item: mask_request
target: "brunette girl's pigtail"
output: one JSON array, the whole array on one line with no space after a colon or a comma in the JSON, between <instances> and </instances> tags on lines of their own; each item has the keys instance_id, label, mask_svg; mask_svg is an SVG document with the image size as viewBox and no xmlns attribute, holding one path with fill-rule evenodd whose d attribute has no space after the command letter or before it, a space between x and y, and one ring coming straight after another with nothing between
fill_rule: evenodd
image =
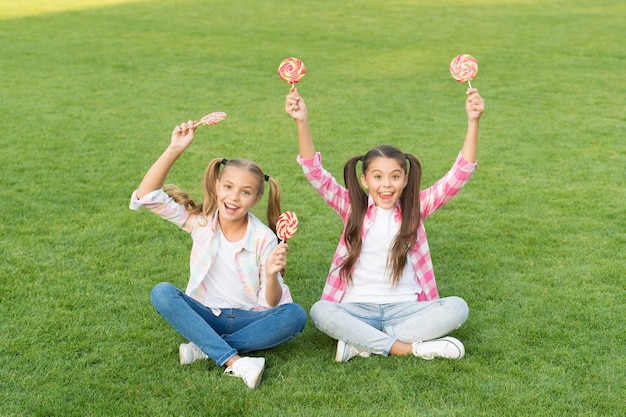
<instances>
[{"instance_id":1,"label":"brunette girl's pigtail","mask_svg":"<svg viewBox=\"0 0 626 417\"><path fill-rule=\"evenodd\" d=\"M344 167L344 181L349 194L353 212L359 212L361 208L364 211L367 205L367 195L361 186L361 182L357 176L356 169L358 162L363 160L363 156L359 156L351 158L347 161Z\"/></svg>"},{"instance_id":2,"label":"brunette girl's pigtail","mask_svg":"<svg viewBox=\"0 0 626 417\"><path fill-rule=\"evenodd\" d=\"M362 245L361 230L363 221L367 208L367 195L363 189L357 176L356 169L358 162L363 160L363 156L357 156L348 160L344 167L344 181L350 197L351 209L344 233L345 242L348 250L348 254L341 267L341 277L350 282L352 278L351 273L359 257Z\"/></svg>"},{"instance_id":3,"label":"brunette girl's pigtail","mask_svg":"<svg viewBox=\"0 0 626 417\"><path fill-rule=\"evenodd\" d=\"M421 221L421 212L419 196L421 183L422 171L421 164L417 158L411 154L405 154L406 158L409 163L408 180L402 198L402 204L403 212L410 216L409 219L411 226L411 230L416 231Z\"/></svg>"},{"instance_id":4,"label":"brunette girl's pigtail","mask_svg":"<svg viewBox=\"0 0 626 417\"><path fill-rule=\"evenodd\" d=\"M417 232L421 216L420 214L419 191L421 176L421 166L418 160L412 155L408 154L404 154L404 158L409 162L409 166L407 176L407 184L400 198L400 203L403 215L400 229L393 242L390 255L388 259L388 265L391 271L393 285L397 285L401 279L403 271L408 261L408 256L411 249L417 241Z\"/></svg>"}]
</instances>

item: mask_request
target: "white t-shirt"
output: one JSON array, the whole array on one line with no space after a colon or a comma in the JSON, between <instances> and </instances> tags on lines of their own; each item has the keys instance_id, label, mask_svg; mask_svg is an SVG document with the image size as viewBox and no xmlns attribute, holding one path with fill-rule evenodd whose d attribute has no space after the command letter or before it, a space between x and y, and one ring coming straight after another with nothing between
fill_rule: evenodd
<instances>
[{"instance_id":1,"label":"white t-shirt","mask_svg":"<svg viewBox=\"0 0 626 417\"><path fill-rule=\"evenodd\" d=\"M348 287L341 301L342 303L347 302L373 303L377 304L396 303L416 300L416 295L420 288L415 279L412 265L408 260L397 287L392 285L391 272L387 270L387 261L393 241L400 228L400 224L394 221L394 210L377 207L374 223L368 231L363 240L361 253L352 275L352 283Z\"/></svg>"},{"instance_id":2,"label":"white t-shirt","mask_svg":"<svg viewBox=\"0 0 626 417\"><path fill-rule=\"evenodd\" d=\"M219 247L217 255L215 260L201 284L204 287L202 293L206 294L206 299L200 301L205 305L212 308L234 308L248 310L253 310L256 306L246 295L243 285L234 266L236 253L242 250L243 239L234 243L227 240L220 230L218 230Z\"/></svg>"}]
</instances>

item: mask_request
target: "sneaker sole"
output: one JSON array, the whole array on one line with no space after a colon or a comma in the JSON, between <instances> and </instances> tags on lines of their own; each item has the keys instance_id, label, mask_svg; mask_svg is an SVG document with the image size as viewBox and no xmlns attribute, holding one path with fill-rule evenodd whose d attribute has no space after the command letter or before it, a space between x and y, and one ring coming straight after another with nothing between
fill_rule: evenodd
<instances>
[{"instance_id":1,"label":"sneaker sole","mask_svg":"<svg viewBox=\"0 0 626 417\"><path fill-rule=\"evenodd\" d=\"M337 344L336 354L335 357L335 361L340 363L347 362L342 358L344 358L344 354L347 346L345 342L339 340Z\"/></svg>"},{"instance_id":2,"label":"sneaker sole","mask_svg":"<svg viewBox=\"0 0 626 417\"><path fill-rule=\"evenodd\" d=\"M452 344L452 345L456 347L459 352L459 356L457 357L451 357L448 359L460 359L464 357L465 353L464 345L457 339L453 337L448 336L448 337L441 338L440 340L445 340Z\"/></svg>"},{"instance_id":3,"label":"sneaker sole","mask_svg":"<svg viewBox=\"0 0 626 417\"><path fill-rule=\"evenodd\" d=\"M265 360L263 357L262 367L261 371L258 375L257 379L254 381L254 385L253 386L249 386L246 384L247 387L251 389L255 389L259 387L261 383L265 368Z\"/></svg>"},{"instance_id":4,"label":"sneaker sole","mask_svg":"<svg viewBox=\"0 0 626 417\"><path fill-rule=\"evenodd\" d=\"M179 347L179 359L180 365L186 365L192 363L189 359L186 354L186 348L185 348L182 343Z\"/></svg>"},{"instance_id":5,"label":"sneaker sole","mask_svg":"<svg viewBox=\"0 0 626 417\"><path fill-rule=\"evenodd\" d=\"M264 371L264 367L263 369L259 375L256 381L254 387L253 385L252 389L255 389L259 387L261 383L262 378Z\"/></svg>"}]
</instances>

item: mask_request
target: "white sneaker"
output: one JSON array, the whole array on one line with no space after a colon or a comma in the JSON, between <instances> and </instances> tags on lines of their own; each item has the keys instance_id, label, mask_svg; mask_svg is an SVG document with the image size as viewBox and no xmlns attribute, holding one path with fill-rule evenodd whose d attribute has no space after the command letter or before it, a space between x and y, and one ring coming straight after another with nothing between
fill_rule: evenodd
<instances>
[{"instance_id":1,"label":"white sneaker","mask_svg":"<svg viewBox=\"0 0 626 417\"><path fill-rule=\"evenodd\" d=\"M463 344L457 339L453 337L446 337L427 341L419 341L412 343L413 349L413 354L426 360L431 360L436 357L439 357L451 359L459 359L463 357L465 352Z\"/></svg>"},{"instance_id":2,"label":"white sneaker","mask_svg":"<svg viewBox=\"0 0 626 417\"><path fill-rule=\"evenodd\" d=\"M264 370L265 358L261 357L258 358L254 357L242 357L234 362L231 366L227 367L224 373L230 376L239 377L243 379L249 389L256 389L260 384L262 376Z\"/></svg>"},{"instance_id":3,"label":"white sneaker","mask_svg":"<svg viewBox=\"0 0 626 417\"><path fill-rule=\"evenodd\" d=\"M189 343L185 344L181 344L179 347L179 357L181 365L190 364L196 361L201 360L205 360L209 358L208 356L193 343Z\"/></svg>"},{"instance_id":4,"label":"white sneaker","mask_svg":"<svg viewBox=\"0 0 626 417\"><path fill-rule=\"evenodd\" d=\"M335 361L340 362L346 362L355 356L368 357L370 356L370 352L360 350L353 346L348 344L341 340L338 340Z\"/></svg>"}]
</instances>

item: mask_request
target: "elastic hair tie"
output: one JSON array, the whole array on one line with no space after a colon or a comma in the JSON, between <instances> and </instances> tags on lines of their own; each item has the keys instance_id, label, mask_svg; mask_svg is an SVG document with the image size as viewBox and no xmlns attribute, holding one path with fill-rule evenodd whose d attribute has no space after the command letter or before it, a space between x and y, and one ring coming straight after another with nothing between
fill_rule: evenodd
<instances>
[{"instance_id":1,"label":"elastic hair tie","mask_svg":"<svg viewBox=\"0 0 626 417\"><path fill-rule=\"evenodd\" d=\"M405 153L404 155L405 159L407 159L408 161L409 157L409 154Z\"/></svg>"},{"instance_id":2,"label":"elastic hair tie","mask_svg":"<svg viewBox=\"0 0 626 417\"><path fill-rule=\"evenodd\" d=\"M221 164L224 165L226 165L228 161L226 158L222 158Z\"/></svg>"},{"instance_id":3,"label":"elastic hair tie","mask_svg":"<svg viewBox=\"0 0 626 417\"><path fill-rule=\"evenodd\" d=\"M265 181L269 181L270 177L269 175L264 175L264 177Z\"/></svg>"},{"instance_id":4,"label":"elastic hair tie","mask_svg":"<svg viewBox=\"0 0 626 417\"><path fill-rule=\"evenodd\" d=\"M363 156L359 156L358 159L358 160L362 162L363 160L364 162L364 157Z\"/></svg>"}]
</instances>

